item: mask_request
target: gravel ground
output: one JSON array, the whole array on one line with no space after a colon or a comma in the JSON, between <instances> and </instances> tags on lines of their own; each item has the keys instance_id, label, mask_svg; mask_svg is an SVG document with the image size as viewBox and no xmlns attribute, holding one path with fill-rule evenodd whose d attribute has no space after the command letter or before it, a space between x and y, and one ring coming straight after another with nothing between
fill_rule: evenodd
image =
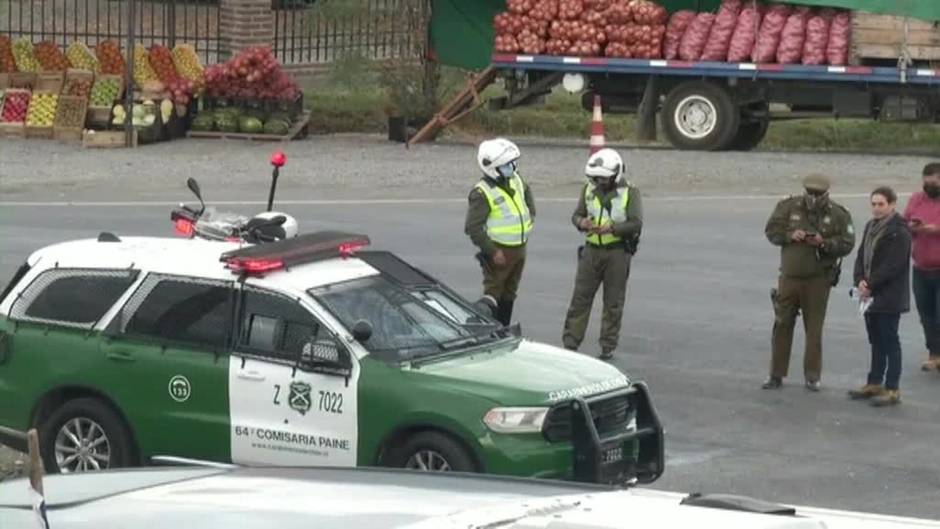
<instances>
[{"instance_id":1,"label":"gravel ground","mask_svg":"<svg viewBox=\"0 0 940 529\"><path fill-rule=\"evenodd\" d=\"M209 200L253 196L264 199L269 178L268 153L282 147L288 155L288 164L279 183L279 196L298 199L380 197L397 198L437 196L462 197L477 178L475 148L466 144L439 144L421 145L408 149L377 136L341 135L316 137L287 145L209 140L190 140L145 146L135 150L91 150L50 142L5 139L0 145L0 194L4 200L106 200L132 192L140 200L177 200L188 193L184 183L187 176L197 176ZM877 185L890 184L903 189L914 184L927 157L845 154L769 153L706 153L651 149L623 148L629 168L629 177L649 195L726 194L784 194L796 191L800 176L813 171L831 174L836 182L833 192L866 192ZM580 183L588 146L544 141L523 141L521 169L539 196L569 196Z\"/></svg>"}]
</instances>

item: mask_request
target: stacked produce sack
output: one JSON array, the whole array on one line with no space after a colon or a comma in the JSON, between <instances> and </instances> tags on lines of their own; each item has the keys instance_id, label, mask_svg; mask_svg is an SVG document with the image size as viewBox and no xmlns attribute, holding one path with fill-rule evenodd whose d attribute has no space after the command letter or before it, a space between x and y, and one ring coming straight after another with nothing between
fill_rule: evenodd
<instances>
[{"instance_id":1,"label":"stacked produce sack","mask_svg":"<svg viewBox=\"0 0 940 529\"><path fill-rule=\"evenodd\" d=\"M851 22L849 12L830 8L819 9L778 3L766 4L752 0L723 0L717 14L680 11L672 15L667 26L663 52L666 59L680 59L688 61L747 62L816 65L845 65L848 61Z\"/></svg>"},{"instance_id":2,"label":"stacked produce sack","mask_svg":"<svg viewBox=\"0 0 940 529\"><path fill-rule=\"evenodd\" d=\"M668 13L662 6L647 0L508 0L506 12L498 14L494 19L495 40L494 47L497 53L514 53L577 56L601 56L631 58L661 58Z\"/></svg>"}]
</instances>

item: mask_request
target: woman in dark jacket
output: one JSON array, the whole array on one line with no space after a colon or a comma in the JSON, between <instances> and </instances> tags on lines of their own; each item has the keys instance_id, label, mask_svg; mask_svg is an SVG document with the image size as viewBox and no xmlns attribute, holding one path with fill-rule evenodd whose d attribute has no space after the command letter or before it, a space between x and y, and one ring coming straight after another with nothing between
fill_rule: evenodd
<instances>
[{"instance_id":1,"label":"woman in dark jacket","mask_svg":"<svg viewBox=\"0 0 940 529\"><path fill-rule=\"evenodd\" d=\"M901 349L898 332L900 315L910 309L910 271L911 235L908 227L902 216L896 212L897 194L889 187L880 187L871 194L871 204L873 217L866 225L862 242L859 246L854 268L854 280L862 300L871 299L871 304L865 314L866 327L871 347L871 366L866 384L860 389L849 391L851 399L870 399L873 406L895 405L900 402L899 385L901 370Z\"/></svg>"}]
</instances>

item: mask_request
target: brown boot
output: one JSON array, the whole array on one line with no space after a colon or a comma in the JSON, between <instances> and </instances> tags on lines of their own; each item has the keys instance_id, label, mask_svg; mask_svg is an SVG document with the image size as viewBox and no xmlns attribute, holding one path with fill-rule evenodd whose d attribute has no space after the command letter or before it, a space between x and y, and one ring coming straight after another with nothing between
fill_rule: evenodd
<instances>
[{"instance_id":1,"label":"brown boot","mask_svg":"<svg viewBox=\"0 0 940 529\"><path fill-rule=\"evenodd\" d=\"M882 395L871 398L870 404L875 407L880 407L891 406L899 404L901 400L899 390L886 390Z\"/></svg>"},{"instance_id":2,"label":"brown boot","mask_svg":"<svg viewBox=\"0 0 940 529\"><path fill-rule=\"evenodd\" d=\"M860 400L881 396L886 392L881 385L867 384L858 389L849 390L848 393L849 398L853 400Z\"/></svg>"},{"instance_id":3,"label":"brown boot","mask_svg":"<svg viewBox=\"0 0 940 529\"><path fill-rule=\"evenodd\" d=\"M936 370L940 370L940 357L936 356L930 356L927 361L923 362L921 366L921 370L926 372Z\"/></svg>"}]
</instances>

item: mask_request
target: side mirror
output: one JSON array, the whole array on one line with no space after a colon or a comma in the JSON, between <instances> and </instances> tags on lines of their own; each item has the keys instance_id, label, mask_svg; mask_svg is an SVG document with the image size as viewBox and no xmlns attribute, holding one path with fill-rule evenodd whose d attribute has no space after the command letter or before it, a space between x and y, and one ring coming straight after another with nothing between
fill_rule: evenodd
<instances>
[{"instance_id":1,"label":"side mirror","mask_svg":"<svg viewBox=\"0 0 940 529\"><path fill-rule=\"evenodd\" d=\"M358 342L363 343L369 340L373 333L373 327L367 320L359 320L353 325L352 332L353 336Z\"/></svg>"},{"instance_id":2,"label":"side mirror","mask_svg":"<svg viewBox=\"0 0 940 529\"><path fill-rule=\"evenodd\" d=\"M194 178L190 177L187 180L187 186L193 193L197 198L201 199L201 191L198 182Z\"/></svg>"}]
</instances>

